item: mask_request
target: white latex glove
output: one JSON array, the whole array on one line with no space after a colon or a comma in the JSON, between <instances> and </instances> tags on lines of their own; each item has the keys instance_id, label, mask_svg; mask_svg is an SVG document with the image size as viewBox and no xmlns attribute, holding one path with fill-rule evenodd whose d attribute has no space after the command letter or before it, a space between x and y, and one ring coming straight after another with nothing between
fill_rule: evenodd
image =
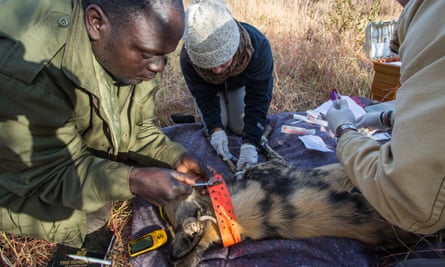
<instances>
[{"instance_id":1,"label":"white latex glove","mask_svg":"<svg viewBox=\"0 0 445 267\"><path fill-rule=\"evenodd\" d=\"M327 117L328 125L331 130L334 134L337 134L337 129L339 126L348 124L354 126L355 126L355 117L348 105L346 101L347 100L340 100L339 107L337 108L334 104L328 109L327 113Z\"/></svg>"},{"instance_id":2,"label":"white latex glove","mask_svg":"<svg viewBox=\"0 0 445 267\"><path fill-rule=\"evenodd\" d=\"M240 154L239 158L237 162L237 170L240 171L244 170L246 168L256 164L258 161L258 154L257 150L255 146L251 144L243 144L240 149Z\"/></svg>"},{"instance_id":3,"label":"white latex glove","mask_svg":"<svg viewBox=\"0 0 445 267\"><path fill-rule=\"evenodd\" d=\"M227 135L224 130L219 130L221 131L216 131L212 133L210 142L212 146L215 150L219 156L223 158L223 160L228 160L233 158L234 157L230 152L228 148L228 139Z\"/></svg>"},{"instance_id":4,"label":"white latex glove","mask_svg":"<svg viewBox=\"0 0 445 267\"><path fill-rule=\"evenodd\" d=\"M389 126L391 125L386 125L386 124L383 120L388 115L384 112L371 112L363 115L359 118L357 119L356 124L357 128L366 128L380 130L385 130L391 127Z\"/></svg>"}]
</instances>

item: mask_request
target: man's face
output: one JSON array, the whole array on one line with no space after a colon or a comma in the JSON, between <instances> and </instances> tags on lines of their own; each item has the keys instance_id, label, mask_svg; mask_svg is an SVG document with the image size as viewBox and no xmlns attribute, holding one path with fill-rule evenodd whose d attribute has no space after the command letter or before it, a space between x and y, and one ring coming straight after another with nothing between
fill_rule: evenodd
<instances>
[{"instance_id":1,"label":"man's face","mask_svg":"<svg viewBox=\"0 0 445 267\"><path fill-rule=\"evenodd\" d=\"M149 80L155 77L156 73L163 71L166 63L166 54L173 52L176 48L183 34L184 28L184 23L182 17L171 11L170 20L168 23L159 20L155 15L145 13L137 18L129 25L122 27L117 27L110 24L100 32L100 37L92 43L93 50L97 60L112 77L118 82L134 84Z\"/></svg>"}]
</instances>

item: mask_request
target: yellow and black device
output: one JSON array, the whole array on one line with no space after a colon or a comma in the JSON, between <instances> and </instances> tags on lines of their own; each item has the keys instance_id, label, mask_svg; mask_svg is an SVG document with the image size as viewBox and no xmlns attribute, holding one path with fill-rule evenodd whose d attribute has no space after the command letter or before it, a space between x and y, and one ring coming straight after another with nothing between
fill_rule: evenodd
<instances>
[{"instance_id":1,"label":"yellow and black device","mask_svg":"<svg viewBox=\"0 0 445 267\"><path fill-rule=\"evenodd\" d=\"M134 257L139 255L153 250L158 248L166 243L168 239L167 232L163 229L159 229L148 233L140 237L133 240L129 241L128 246L128 252L131 257Z\"/></svg>"}]
</instances>

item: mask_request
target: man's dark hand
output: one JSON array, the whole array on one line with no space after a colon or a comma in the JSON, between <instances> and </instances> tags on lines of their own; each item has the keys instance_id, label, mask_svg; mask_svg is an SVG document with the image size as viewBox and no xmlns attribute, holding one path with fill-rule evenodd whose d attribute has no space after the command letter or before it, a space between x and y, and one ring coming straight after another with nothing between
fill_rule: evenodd
<instances>
[{"instance_id":1,"label":"man's dark hand","mask_svg":"<svg viewBox=\"0 0 445 267\"><path fill-rule=\"evenodd\" d=\"M194 178L187 174L178 172L171 169L152 167L147 168L133 168L130 173L130 189L133 194L135 194L157 206L164 206L172 201L183 200L189 196L192 192L192 186L195 182Z\"/></svg>"}]
</instances>

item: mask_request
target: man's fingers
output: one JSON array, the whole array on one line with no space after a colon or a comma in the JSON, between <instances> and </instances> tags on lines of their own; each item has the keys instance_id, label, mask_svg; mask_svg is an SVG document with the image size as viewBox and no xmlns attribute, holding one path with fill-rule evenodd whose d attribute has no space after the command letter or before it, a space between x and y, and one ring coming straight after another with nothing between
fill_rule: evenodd
<instances>
[{"instance_id":1,"label":"man's fingers","mask_svg":"<svg viewBox=\"0 0 445 267\"><path fill-rule=\"evenodd\" d=\"M190 186L185 185L184 183L179 182L175 184L173 184L172 189L174 193L175 191L176 198L183 200L184 199L188 197L192 192L192 187Z\"/></svg>"},{"instance_id":2,"label":"man's fingers","mask_svg":"<svg viewBox=\"0 0 445 267\"><path fill-rule=\"evenodd\" d=\"M175 178L176 180L189 185L193 185L195 184L195 180L191 177L188 174L174 171L172 171L171 174L171 176Z\"/></svg>"}]
</instances>

